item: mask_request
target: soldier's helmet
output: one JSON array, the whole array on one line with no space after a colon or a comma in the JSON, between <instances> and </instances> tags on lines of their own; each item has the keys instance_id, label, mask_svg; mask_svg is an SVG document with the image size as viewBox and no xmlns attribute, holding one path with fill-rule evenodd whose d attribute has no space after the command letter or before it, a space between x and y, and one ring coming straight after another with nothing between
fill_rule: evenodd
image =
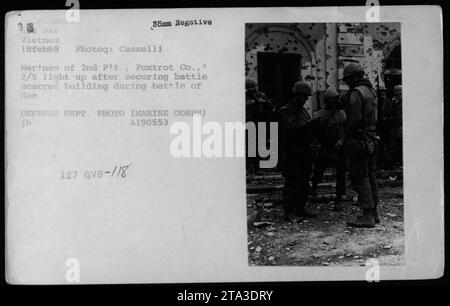
<instances>
[{"instance_id":1,"label":"soldier's helmet","mask_svg":"<svg viewBox=\"0 0 450 306\"><path fill-rule=\"evenodd\" d=\"M357 63L348 63L344 68L343 73L343 77L344 79L348 77L357 73L364 73L364 69L363 69L362 65L361 65Z\"/></svg>"},{"instance_id":2,"label":"soldier's helmet","mask_svg":"<svg viewBox=\"0 0 450 306\"><path fill-rule=\"evenodd\" d=\"M247 89L253 89L257 87L257 83L255 79L248 77L246 78L245 87Z\"/></svg>"},{"instance_id":3,"label":"soldier's helmet","mask_svg":"<svg viewBox=\"0 0 450 306\"><path fill-rule=\"evenodd\" d=\"M328 89L324 94L323 100L324 98L324 103L328 105L329 104L335 102L336 102L337 97L339 97L339 93L336 90L332 89Z\"/></svg>"},{"instance_id":4,"label":"soldier's helmet","mask_svg":"<svg viewBox=\"0 0 450 306\"><path fill-rule=\"evenodd\" d=\"M310 96L312 95L312 91L311 88L306 82L302 81L298 81L293 85L292 90L293 93L301 93L306 94Z\"/></svg>"},{"instance_id":5,"label":"soldier's helmet","mask_svg":"<svg viewBox=\"0 0 450 306\"><path fill-rule=\"evenodd\" d=\"M393 94L395 95L393 96L402 95L402 85L396 85L394 88Z\"/></svg>"}]
</instances>

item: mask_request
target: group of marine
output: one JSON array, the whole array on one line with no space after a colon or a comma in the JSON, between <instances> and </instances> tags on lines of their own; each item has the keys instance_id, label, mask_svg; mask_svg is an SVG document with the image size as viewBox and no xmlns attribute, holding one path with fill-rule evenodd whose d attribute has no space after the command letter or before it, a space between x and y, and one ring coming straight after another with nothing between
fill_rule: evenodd
<instances>
[{"instance_id":1,"label":"group of marine","mask_svg":"<svg viewBox=\"0 0 450 306\"><path fill-rule=\"evenodd\" d=\"M385 88L375 88L366 76L362 66L357 63L349 63L343 69L343 80L349 88L340 94L335 89L328 89L323 93L321 108L311 115L305 107L312 94L311 86L302 80L294 83L291 92L291 98L280 106L268 99L265 94L258 90L258 83L252 78L246 78L246 120L256 122L276 120L279 124L279 161L277 166L284 178L283 203L284 216L287 221L294 222L300 218L314 218L316 215L306 207L309 194L317 195L317 186L322 180L326 168L334 167L336 176L336 199L333 209L337 211L342 210L342 200L346 192L346 184L347 172L353 189L356 191L361 214L350 218L347 226L372 228L380 221L378 206L379 201L378 186L376 175L377 164L383 163L389 167L402 165L402 85L393 85L387 97ZM250 171L255 168L255 159L248 159L247 166ZM314 144L317 149L313 155Z\"/></svg>"}]
</instances>

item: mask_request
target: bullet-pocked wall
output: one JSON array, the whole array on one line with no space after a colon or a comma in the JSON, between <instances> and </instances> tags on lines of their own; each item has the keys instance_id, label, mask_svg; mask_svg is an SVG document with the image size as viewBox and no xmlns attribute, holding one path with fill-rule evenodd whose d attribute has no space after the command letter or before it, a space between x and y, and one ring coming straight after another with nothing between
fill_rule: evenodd
<instances>
[{"instance_id":1,"label":"bullet-pocked wall","mask_svg":"<svg viewBox=\"0 0 450 306\"><path fill-rule=\"evenodd\" d=\"M295 81L302 80L309 83L313 91L313 95L306 107L311 112L315 111L319 106L324 91L329 88L340 90L348 89L342 81L343 68L347 62L358 62L362 64L370 81L376 86L383 85L381 75L385 67L386 60L394 49L400 45L400 23L394 23L276 23L258 23L256 24L246 24L246 40L245 75L261 82L265 79L259 74L263 73L268 74L287 75L295 73L295 75L284 79L272 78L273 82L289 81L288 87L292 86ZM268 61L261 54L279 54ZM262 67L268 63L278 62L274 67ZM271 92L270 98L275 99L281 96ZM271 89L266 80L265 87L270 93ZM287 101L273 101L279 106ZM292 65L298 65L298 69L292 69ZM258 64L258 59L265 60ZM265 88L260 88L263 92Z\"/></svg>"},{"instance_id":2,"label":"bullet-pocked wall","mask_svg":"<svg viewBox=\"0 0 450 306\"><path fill-rule=\"evenodd\" d=\"M326 28L325 24L304 24L297 23L293 24L246 24L246 56L245 65L246 75L260 81L261 79L258 75L258 70L261 71L261 67L258 67L258 53L266 52L270 53L297 54L300 56L300 65L297 70L299 75L289 85L291 88L295 81L302 80L310 84L313 91L313 95L309 102L305 107L311 111L315 108L314 105L318 100L317 93L325 89L325 61L324 50L325 45L324 41ZM274 101L279 105L287 101Z\"/></svg>"},{"instance_id":3,"label":"bullet-pocked wall","mask_svg":"<svg viewBox=\"0 0 450 306\"><path fill-rule=\"evenodd\" d=\"M400 48L400 23L367 23L361 24L339 23L337 29L338 71L339 89L348 89L342 79L344 66L349 62L358 62L362 64L367 76L375 87L384 86L382 74L386 67L386 63L392 52L396 47Z\"/></svg>"}]
</instances>

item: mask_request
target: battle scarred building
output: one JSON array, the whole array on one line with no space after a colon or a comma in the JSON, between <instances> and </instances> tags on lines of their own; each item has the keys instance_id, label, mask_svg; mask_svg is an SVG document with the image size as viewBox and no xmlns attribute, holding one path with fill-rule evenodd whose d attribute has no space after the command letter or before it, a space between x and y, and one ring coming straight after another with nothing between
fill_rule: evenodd
<instances>
[{"instance_id":1,"label":"battle scarred building","mask_svg":"<svg viewBox=\"0 0 450 306\"><path fill-rule=\"evenodd\" d=\"M342 79L342 71L347 62L357 62L362 64L369 79L376 88L386 88L390 90L391 84L384 84L383 74L394 71L401 75L401 54L400 23L254 23L246 25L246 40L245 75L257 79L260 90L266 94L277 106L282 105L288 98L293 83L299 80L307 81L313 90L313 95L307 108L312 112L319 108L322 94L330 87L339 90L348 89Z\"/></svg>"}]
</instances>

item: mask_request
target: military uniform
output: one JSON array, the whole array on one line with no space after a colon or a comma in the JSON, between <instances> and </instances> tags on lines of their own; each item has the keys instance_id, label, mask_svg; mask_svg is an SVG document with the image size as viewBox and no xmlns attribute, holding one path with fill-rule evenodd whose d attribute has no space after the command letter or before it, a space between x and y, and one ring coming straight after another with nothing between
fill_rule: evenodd
<instances>
[{"instance_id":1,"label":"military uniform","mask_svg":"<svg viewBox=\"0 0 450 306\"><path fill-rule=\"evenodd\" d=\"M282 174L285 178L284 198L285 214L295 213L300 216L304 213L309 191L309 180L312 169L312 155L310 145L312 139L310 127L308 122L311 118L308 112L302 107L288 104L280 109L280 113L282 128L281 126L282 135L281 142L283 158Z\"/></svg>"},{"instance_id":2,"label":"military uniform","mask_svg":"<svg viewBox=\"0 0 450 306\"><path fill-rule=\"evenodd\" d=\"M397 85L394 89L394 97L390 99L390 100L385 110L385 119L386 125L388 129L388 139L387 147L389 155L391 166L395 164L400 165L402 164L402 101L401 97L402 91L401 85Z\"/></svg>"},{"instance_id":3,"label":"military uniform","mask_svg":"<svg viewBox=\"0 0 450 306\"><path fill-rule=\"evenodd\" d=\"M272 102L268 99L264 93L260 92L257 88L257 82L251 78L246 78L246 122L253 122L256 127L256 135L258 135L258 123L262 122L266 123L266 129L269 129L267 124L271 122L274 112L274 106ZM249 157L247 154L247 166L250 171L256 171L259 167L259 157ZM269 136L270 134L268 130L266 130L266 144L269 140ZM248 139L246 135L246 148L248 148Z\"/></svg>"},{"instance_id":4,"label":"military uniform","mask_svg":"<svg viewBox=\"0 0 450 306\"><path fill-rule=\"evenodd\" d=\"M345 111L338 109L330 109L326 108L317 112L314 116L319 119L314 130L320 146L319 153L314 168L312 180L312 194L316 193L317 186L323 179L324 170L329 167L335 167L336 171L336 204L335 208L339 211L342 197L346 192L346 170L345 157L342 150L337 150L335 146L336 142L344 136L344 126L346 118ZM339 94L335 91L336 96Z\"/></svg>"},{"instance_id":5,"label":"military uniform","mask_svg":"<svg viewBox=\"0 0 450 306\"><path fill-rule=\"evenodd\" d=\"M363 79L350 89L347 96L348 100L346 106L347 123L346 126L346 149L350 162L349 173L352 184L358 195L358 201L359 205L363 210L364 215L374 219L379 222L377 209L378 203L378 187L375 174L378 145L376 133L377 115L377 95L369 80Z\"/></svg>"},{"instance_id":6,"label":"military uniform","mask_svg":"<svg viewBox=\"0 0 450 306\"><path fill-rule=\"evenodd\" d=\"M384 86L379 88L377 93L378 99L378 108L377 133L381 138L379 144L379 148L377 156L377 164L380 169L386 169L389 158L387 149L388 145L388 138L389 131L387 125L385 121L385 111L388 101L386 94L386 89Z\"/></svg>"}]
</instances>

